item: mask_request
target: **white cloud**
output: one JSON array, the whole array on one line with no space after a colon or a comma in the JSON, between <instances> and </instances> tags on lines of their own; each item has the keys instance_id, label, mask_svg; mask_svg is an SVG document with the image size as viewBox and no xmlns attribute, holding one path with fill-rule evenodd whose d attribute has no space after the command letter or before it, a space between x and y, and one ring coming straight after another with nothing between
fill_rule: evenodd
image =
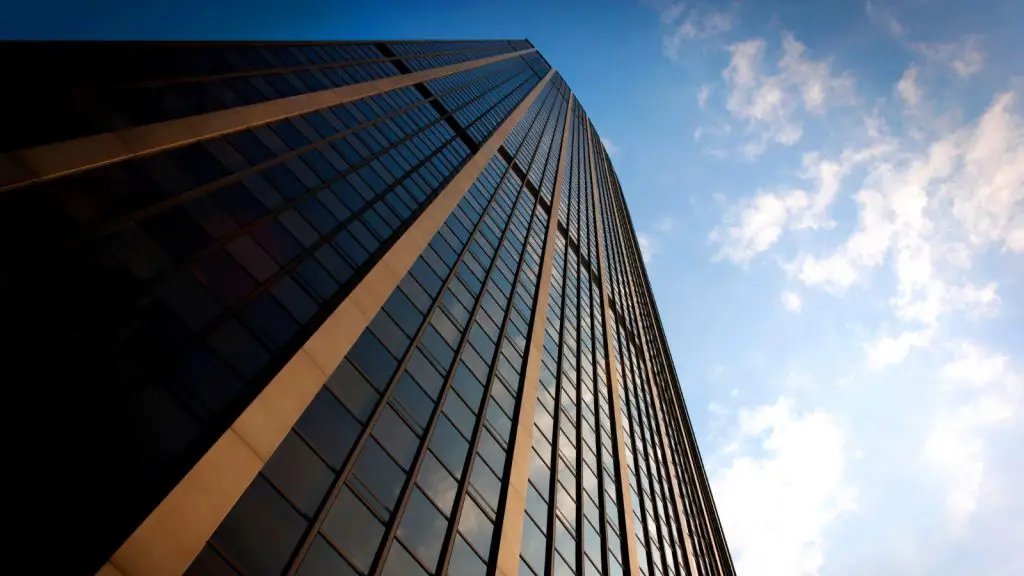
<instances>
[{"instance_id":1,"label":"white cloud","mask_svg":"<svg viewBox=\"0 0 1024 576\"><path fill-rule=\"evenodd\" d=\"M729 91L725 108L736 118L747 122L749 130L758 134L758 138L745 144L741 150L749 157L757 157L771 141L790 147L801 139L803 132L802 123L798 116L799 110L821 115L827 108L852 102L854 83L849 74L832 75L830 60L814 60L806 55L806 47L786 31L782 35L783 54L777 63L775 75L767 72L764 64L766 45L764 40L759 38L733 44L729 47L730 63L722 74Z\"/></svg>"},{"instance_id":2,"label":"white cloud","mask_svg":"<svg viewBox=\"0 0 1024 576\"><path fill-rule=\"evenodd\" d=\"M662 23L667 24L671 24L680 18L686 9L686 2L676 2L674 3L669 3L661 7L659 16Z\"/></svg>"},{"instance_id":3,"label":"white cloud","mask_svg":"<svg viewBox=\"0 0 1024 576\"><path fill-rule=\"evenodd\" d=\"M896 19L889 8L878 4L871 0L867 0L865 7L866 13L871 21L884 28L887 32L893 36L899 36L903 34L904 29L900 22Z\"/></svg>"},{"instance_id":4,"label":"white cloud","mask_svg":"<svg viewBox=\"0 0 1024 576\"><path fill-rule=\"evenodd\" d=\"M707 107L707 103L711 93L712 88L710 84L705 84L700 87L697 97L698 104L701 109L705 109Z\"/></svg>"},{"instance_id":5,"label":"white cloud","mask_svg":"<svg viewBox=\"0 0 1024 576\"><path fill-rule=\"evenodd\" d=\"M745 199L728 211L721 225L712 230L709 240L722 245L715 259L725 258L736 262L744 262L775 245L792 214L805 209L810 203L804 191L796 190L791 192L781 194L767 193L759 193L751 199Z\"/></svg>"},{"instance_id":6,"label":"white cloud","mask_svg":"<svg viewBox=\"0 0 1024 576\"><path fill-rule=\"evenodd\" d=\"M886 336L864 345L867 365L870 370L877 371L892 365L898 364L905 360L913 348L919 348L927 346L931 342L933 335L933 331L926 329L911 331L905 331L896 337Z\"/></svg>"},{"instance_id":7,"label":"white cloud","mask_svg":"<svg viewBox=\"0 0 1024 576\"><path fill-rule=\"evenodd\" d=\"M847 457L844 434L833 415L822 411L797 412L791 399L781 398L773 404L739 412L738 433L741 442L757 444L754 452L764 454L756 457L735 444L725 455L729 457L728 464L712 473L712 483L719 512L727 534L738 573L795 576L817 574L825 559L824 531L838 520L856 509L857 492L846 479Z\"/></svg>"},{"instance_id":8,"label":"white cloud","mask_svg":"<svg viewBox=\"0 0 1024 576\"><path fill-rule=\"evenodd\" d=\"M802 301L800 297L797 293L790 291L783 291L780 298L784 308L788 311L796 313L800 312L802 305Z\"/></svg>"},{"instance_id":9,"label":"white cloud","mask_svg":"<svg viewBox=\"0 0 1024 576\"><path fill-rule=\"evenodd\" d=\"M890 260L896 281L896 292L890 302L898 318L933 326L941 315L964 310L973 317L988 314L999 305L996 283L974 281L967 277L974 255L992 247L1007 252L1024 252L1024 118L1012 111L1014 94L1000 94L976 122L952 131L923 149L909 142L894 143L869 161L866 175L854 197L858 208L858 226L839 247L823 255L799 255L786 269L807 285L816 285L837 293L857 282L865 272Z\"/></svg>"},{"instance_id":10,"label":"white cloud","mask_svg":"<svg viewBox=\"0 0 1024 576\"><path fill-rule=\"evenodd\" d=\"M675 225L675 220L670 216L663 217L657 222L656 227L657 230L662 233L666 233L670 232L674 229Z\"/></svg>"},{"instance_id":11,"label":"white cloud","mask_svg":"<svg viewBox=\"0 0 1024 576\"><path fill-rule=\"evenodd\" d=\"M605 149L611 157L616 157L619 155L620 151L619 147L611 140L605 137L601 137L600 140Z\"/></svg>"},{"instance_id":12,"label":"white cloud","mask_svg":"<svg viewBox=\"0 0 1024 576\"><path fill-rule=\"evenodd\" d=\"M969 77L981 71L984 67L985 55L977 38L973 36L968 36L956 42L946 43L917 43L912 46L914 50L929 60L949 65L957 75L963 78Z\"/></svg>"},{"instance_id":13,"label":"white cloud","mask_svg":"<svg viewBox=\"0 0 1024 576\"><path fill-rule=\"evenodd\" d=\"M922 89L917 85L916 80L918 71L916 67L912 66L905 71L896 85L896 89L898 94L908 108L913 109L917 107L922 97Z\"/></svg>"},{"instance_id":14,"label":"white cloud","mask_svg":"<svg viewBox=\"0 0 1024 576\"><path fill-rule=\"evenodd\" d=\"M972 243L976 245L993 243L1002 245L1003 250L1024 251L1024 172L1024 118L1012 111L1017 96L1012 93L1006 93L998 96L976 125L975 129L962 135L960 151L964 167L951 184L947 192L953 203L953 215L965 228Z\"/></svg>"},{"instance_id":15,"label":"white cloud","mask_svg":"<svg viewBox=\"0 0 1024 576\"><path fill-rule=\"evenodd\" d=\"M654 256L659 250L658 243L645 233L638 233L637 238L642 258L645 263L650 263Z\"/></svg>"},{"instance_id":16,"label":"white cloud","mask_svg":"<svg viewBox=\"0 0 1024 576\"><path fill-rule=\"evenodd\" d=\"M713 10L699 5L687 11L683 4L672 4L662 9L661 14L662 23L670 26L670 31L663 36L663 52L670 60L677 60L680 56L683 45L692 40L714 37L731 29L733 24L733 19L731 13ZM685 13L686 17L680 20Z\"/></svg>"},{"instance_id":17,"label":"white cloud","mask_svg":"<svg viewBox=\"0 0 1024 576\"><path fill-rule=\"evenodd\" d=\"M744 262L772 247L786 230L807 230L830 229L836 224L827 211L836 198L843 179L859 165L887 152L891 148L885 143L866 148L846 150L836 160L824 159L816 153L804 154L801 178L816 184L816 190L810 191L797 188L774 192L759 191L753 198L742 199L726 211L722 222L712 230L709 240L722 246L715 258Z\"/></svg>"},{"instance_id":18,"label":"white cloud","mask_svg":"<svg viewBox=\"0 0 1024 576\"><path fill-rule=\"evenodd\" d=\"M945 487L947 515L951 530L961 532L980 503L988 453L987 446L989 437L994 430L1010 422L1019 409L1024 389L1024 377L1011 371L1008 357L992 353L968 342L960 342L955 349L955 359L942 366L940 374L950 387L948 392L953 398L950 406L936 416L922 448L923 459L936 471L940 484Z\"/></svg>"}]
</instances>

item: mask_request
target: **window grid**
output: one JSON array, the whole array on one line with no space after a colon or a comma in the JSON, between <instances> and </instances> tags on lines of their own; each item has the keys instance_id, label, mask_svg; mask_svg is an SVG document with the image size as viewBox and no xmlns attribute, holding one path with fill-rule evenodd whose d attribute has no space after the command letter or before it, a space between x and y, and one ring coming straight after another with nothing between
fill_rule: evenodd
<instances>
[{"instance_id":1,"label":"window grid","mask_svg":"<svg viewBox=\"0 0 1024 576\"><path fill-rule=\"evenodd\" d=\"M509 222L509 218L515 215L512 211L512 206L511 202L516 190L522 186L514 182L518 182L509 170L498 170L497 166L505 164L499 158L495 158L485 172L485 177L481 178L491 182L488 187L493 190L499 190L499 192L488 201L490 207L485 211L481 208L473 208L473 206L479 206L480 202L475 198L480 192L472 192L467 194L455 212L450 216L448 221L431 244L431 246L444 246L444 243L450 243L451 239L456 239L456 246L460 245L467 240L460 241L464 236L468 238L467 232L456 232L459 230L465 230L465 225L462 223L470 217L463 214L468 211L471 214L477 214L477 220L474 226L476 232L474 236L475 240L468 242L461 258L466 259L471 259L476 263L477 257L473 254L477 254L479 246L485 246L491 240L485 240L489 235L488 230L492 229L491 221L496 223L502 221ZM336 480L334 494L340 494L350 500L354 497L356 502L362 502L364 507L367 500L375 500L375 497L364 497L360 493L364 488L359 484L353 483L353 479L358 479L358 471L353 475L350 471L354 468L358 468L358 463L354 460L355 454L364 452L366 448L359 450L358 447L363 445L371 439L376 437L376 431L373 432L374 436L371 437L369 432L362 432L361 437L360 444L349 453L348 460L343 471ZM400 416L404 422L409 423L414 419L402 405L403 400L399 400L401 393L395 388L401 385L401 378L405 376L396 376L390 379L390 384L387 390L396 390L399 396L392 395L395 393L389 392L391 400L386 399L382 401L373 400L372 402L376 402L375 414L383 413L386 409ZM418 341L422 343L418 346L409 348L414 351L407 356L405 362L410 362L417 350L424 347L424 342L428 346L425 353L429 355L424 357L422 352L419 357L430 358L434 356L429 356L431 348L430 342L436 342L436 337L431 340L432 335L439 334L435 328L436 320L432 320L424 324L419 324L419 328L413 341ZM413 268L410 274L403 283L404 288L396 291L396 293L401 291L405 302L409 302L411 298L404 296L407 293L403 290L415 288L416 292L424 290L422 284L427 268L418 268L419 264ZM448 276L448 283L453 286L457 285L461 289L456 293L465 294L467 289L465 286L472 272L467 272L466 260L458 260L463 263L458 266L460 271L458 277L453 274ZM451 310L447 308L452 300L448 299L444 309L447 312L440 312L439 303L443 300L439 298L434 304L427 307L427 311L430 318L440 319L449 324L457 321L450 318ZM368 376L364 370L367 370L366 366L360 366L353 361L353 353L350 353L349 358L338 371L341 372L346 371L346 373L351 379L355 375L364 378ZM307 554L312 553L317 550L318 543L323 542L328 545L327 541L318 536L311 530L306 538L303 549L309 551L302 554ZM385 304L385 307L375 320L370 329L361 337L361 341L369 338L374 342L378 342L377 349L381 346L377 338L367 335L373 331L374 326L381 317L389 320L394 317L389 314L390 306ZM416 467L418 467L422 461L424 448L429 440L425 439L419 449ZM367 570L369 566L365 558L362 566L358 566L360 559L349 557L349 561L355 564L362 570ZM505 264L499 263L500 258L492 254L493 261L491 265L499 269ZM393 515L389 530L393 532L398 528L396 521L397 515ZM432 413L431 417L435 423L439 417L440 410L435 409ZM375 570L379 571L388 567L378 560ZM412 364L403 373L403 369L398 369L396 373L400 375L411 372L412 368ZM414 376L412 377L413 386L417 386L421 394L423 389L420 384L416 384L417 381ZM484 297L481 297L475 306L477 310L481 310L480 303L484 302ZM514 231L510 237L512 242L520 242L517 237ZM320 516L324 516L328 509L326 505L321 507ZM436 255L429 260L433 261L435 266L440 266ZM407 553L405 546L395 553L401 555ZM410 489L407 490L403 488L406 498L414 491ZM386 510L373 513L379 517L386 514ZM378 416L372 416L366 421L371 422L381 422L374 419ZM423 426L424 430L433 430L427 422L422 422L428 426ZM518 230L512 223L506 229L506 234L509 229ZM348 479L344 483L339 479L348 474ZM407 483L409 482L408 478L415 478L414 474L411 471L407 479ZM324 523L329 526L329 517L325 517ZM440 291L441 287L435 286L434 289L435 293ZM428 281L427 284L433 286L435 281ZM494 295L494 290L483 293ZM428 256L429 249L420 260ZM388 304L395 300L394 294ZM359 342L353 349L356 350L359 348ZM301 430L297 424L297 431L301 434ZM437 344L433 344L435 351L437 348ZM304 556L300 554L295 557L300 558ZM480 185L478 180L478 186L474 186L474 190ZM444 421L450 422L446 416ZM442 251L448 254L448 249ZM491 252L497 249L490 248ZM417 502L422 502L422 499L418 499ZM459 398L457 394L452 397ZM502 183L499 186L499 178ZM372 396L376 399L376 393ZM439 401L438 406L443 405ZM375 431L377 425L373 425ZM462 546L457 549L463 550ZM413 429L418 431L419 427ZM521 251L522 244L519 244ZM457 314L454 316L463 317ZM500 215L505 213L505 217ZM371 428L369 425L366 430ZM419 300L414 297L413 300ZM447 413L447 404L445 404ZM316 559L310 559L311 562ZM352 369L354 366L356 370Z\"/></svg>"},{"instance_id":2,"label":"window grid","mask_svg":"<svg viewBox=\"0 0 1024 576\"><path fill-rule=\"evenodd\" d=\"M12 130L0 140L0 151L58 141L174 119L395 76L406 70L418 71L512 52L516 50L508 41L479 41L431 43L341 43L326 45L201 45L164 45L156 43L137 43L127 50L125 46L89 45L50 46L42 55L39 47L33 48L30 59L45 58L67 73L61 81L75 83L74 106L62 104L61 95L47 95L46 101L59 100L47 113L62 116L28 128ZM2 59L16 64L19 59L18 47L8 47L0 53ZM391 50L404 54L388 57ZM76 66L91 73L75 72ZM27 107L40 105L26 100Z\"/></svg>"}]
</instances>

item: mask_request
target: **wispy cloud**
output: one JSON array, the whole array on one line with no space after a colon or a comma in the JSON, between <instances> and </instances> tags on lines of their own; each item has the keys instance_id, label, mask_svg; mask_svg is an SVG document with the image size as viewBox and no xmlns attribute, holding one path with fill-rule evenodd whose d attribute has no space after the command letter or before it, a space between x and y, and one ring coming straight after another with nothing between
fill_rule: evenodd
<instances>
[{"instance_id":1,"label":"wispy cloud","mask_svg":"<svg viewBox=\"0 0 1024 576\"><path fill-rule=\"evenodd\" d=\"M917 107L921 100L923 95L922 90L916 81L918 70L915 66L910 66L902 75L896 86L897 93L907 107L913 109Z\"/></svg>"},{"instance_id":2,"label":"wispy cloud","mask_svg":"<svg viewBox=\"0 0 1024 576\"><path fill-rule=\"evenodd\" d=\"M694 4L689 7L683 2L666 4L660 8L660 21L667 30L664 34L662 43L665 56L672 60L676 60L680 57L685 44L696 39L704 39L714 37L730 30L734 22L734 17L731 11L721 10L707 5Z\"/></svg>"},{"instance_id":3,"label":"wispy cloud","mask_svg":"<svg viewBox=\"0 0 1024 576\"><path fill-rule=\"evenodd\" d=\"M712 88L711 84L704 84L698 89L697 99L698 105L701 109L705 109L707 106L708 100L711 94Z\"/></svg>"},{"instance_id":4,"label":"wispy cloud","mask_svg":"<svg viewBox=\"0 0 1024 576\"><path fill-rule=\"evenodd\" d=\"M913 49L928 60L945 64L951 67L958 76L966 78L978 73L984 68L985 54L981 46L980 39L975 36L966 36L958 41L946 43L913 43Z\"/></svg>"},{"instance_id":5,"label":"wispy cloud","mask_svg":"<svg viewBox=\"0 0 1024 576\"><path fill-rule=\"evenodd\" d=\"M670 216L664 216L655 222L653 230L647 231L642 231L638 233L638 241L643 259L647 263L651 262L657 254L661 252L663 244L674 229L676 225L675 219Z\"/></svg>"},{"instance_id":6,"label":"wispy cloud","mask_svg":"<svg viewBox=\"0 0 1024 576\"><path fill-rule=\"evenodd\" d=\"M836 223L829 214L829 209L836 198L843 180L854 168L887 152L891 148L885 142L863 148L846 150L836 159L823 158L817 153L804 154L801 178L816 185L812 190L796 187L775 191L759 191L755 196L738 201L725 213L722 223L713 229L709 238L721 247L715 258L744 262L769 249L779 240L785 230L811 230L832 228Z\"/></svg>"},{"instance_id":7,"label":"wispy cloud","mask_svg":"<svg viewBox=\"0 0 1024 576\"><path fill-rule=\"evenodd\" d=\"M757 136L742 148L747 156L754 157L759 156L770 142L791 146L800 140L803 134L801 111L819 115L829 108L851 103L854 95L854 82L852 76L845 73L833 74L830 59L814 59L808 56L806 47L789 32L784 32L781 39L782 55L773 74L765 64L766 42L760 38L734 43L729 47L730 64L722 73L728 92L725 109L737 119L747 123L749 131Z\"/></svg>"},{"instance_id":8,"label":"wispy cloud","mask_svg":"<svg viewBox=\"0 0 1024 576\"><path fill-rule=\"evenodd\" d=\"M780 297L783 306L788 312L799 313L802 308L802 299L798 294L792 291L783 291Z\"/></svg>"},{"instance_id":9,"label":"wispy cloud","mask_svg":"<svg viewBox=\"0 0 1024 576\"><path fill-rule=\"evenodd\" d=\"M953 402L935 417L922 449L922 454L926 462L935 468L946 487L947 518L954 532L962 532L979 503L987 462L990 457L986 452L986 437L994 430L1004 426L1019 412L1024 395L1024 376L1011 371L1008 356L996 354L968 342L961 342L955 345L955 357L941 368L941 375L947 386L945 392Z\"/></svg>"},{"instance_id":10,"label":"wispy cloud","mask_svg":"<svg viewBox=\"0 0 1024 576\"><path fill-rule=\"evenodd\" d=\"M895 17L892 13L890 8L878 1L867 0L865 7L866 13L871 21L880 26L893 36L901 36L904 32L904 27Z\"/></svg>"}]
</instances>

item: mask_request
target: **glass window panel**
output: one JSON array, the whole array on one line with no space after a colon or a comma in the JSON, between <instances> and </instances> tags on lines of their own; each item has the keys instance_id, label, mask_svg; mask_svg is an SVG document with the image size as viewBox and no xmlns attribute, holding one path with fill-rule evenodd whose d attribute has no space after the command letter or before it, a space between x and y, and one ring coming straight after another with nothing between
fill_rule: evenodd
<instances>
[{"instance_id":1,"label":"glass window panel","mask_svg":"<svg viewBox=\"0 0 1024 576\"><path fill-rule=\"evenodd\" d=\"M306 527L306 523L299 514L262 476L257 476L219 527L213 537L215 544L228 555L245 574L278 574L282 572Z\"/></svg>"},{"instance_id":2,"label":"glass window panel","mask_svg":"<svg viewBox=\"0 0 1024 576\"><path fill-rule=\"evenodd\" d=\"M239 576L237 572L212 548L207 544L189 567L184 576Z\"/></svg>"},{"instance_id":3,"label":"glass window panel","mask_svg":"<svg viewBox=\"0 0 1024 576\"><path fill-rule=\"evenodd\" d=\"M436 566L447 526L447 521L441 513L419 489L414 489L411 495L397 532L398 536L424 564L431 567Z\"/></svg>"},{"instance_id":4,"label":"glass window panel","mask_svg":"<svg viewBox=\"0 0 1024 576\"><path fill-rule=\"evenodd\" d=\"M298 509L310 518L315 514L324 496L334 480L334 475L326 464L313 451L306 443L292 431L285 438L264 467L262 473L295 504Z\"/></svg>"},{"instance_id":5,"label":"glass window panel","mask_svg":"<svg viewBox=\"0 0 1024 576\"><path fill-rule=\"evenodd\" d=\"M326 385L341 401L360 422L365 422L376 405L379 395L360 372L346 359L331 375L328 379Z\"/></svg>"},{"instance_id":6,"label":"glass window panel","mask_svg":"<svg viewBox=\"0 0 1024 576\"><path fill-rule=\"evenodd\" d=\"M493 530L493 524L471 498L466 498L464 504L459 522L459 532L486 560L489 556Z\"/></svg>"},{"instance_id":7,"label":"glass window panel","mask_svg":"<svg viewBox=\"0 0 1024 576\"><path fill-rule=\"evenodd\" d=\"M456 495L458 486L455 480L451 475L432 454L427 453L420 468L417 483L421 488L447 517L450 513L452 504Z\"/></svg>"},{"instance_id":8,"label":"glass window panel","mask_svg":"<svg viewBox=\"0 0 1024 576\"><path fill-rule=\"evenodd\" d=\"M448 393L446 397L443 410L465 437L471 437L477 420L475 415L466 405L457 394Z\"/></svg>"},{"instance_id":9,"label":"glass window panel","mask_svg":"<svg viewBox=\"0 0 1024 576\"><path fill-rule=\"evenodd\" d=\"M347 487L343 487L324 522L322 531L341 552L360 570L367 573L376 553L385 529L371 513Z\"/></svg>"},{"instance_id":10,"label":"glass window panel","mask_svg":"<svg viewBox=\"0 0 1024 576\"><path fill-rule=\"evenodd\" d=\"M423 315L416 308L408 297L400 290L395 290L384 305L384 308L395 322L402 328L406 335L413 337L416 333L423 320Z\"/></svg>"},{"instance_id":11,"label":"glass window panel","mask_svg":"<svg viewBox=\"0 0 1024 576\"><path fill-rule=\"evenodd\" d=\"M421 429L426 426L434 406L433 400L427 396L416 382L409 374L405 373L398 379L392 401L396 400L411 418Z\"/></svg>"},{"instance_id":12,"label":"glass window panel","mask_svg":"<svg viewBox=\"0 0 1024 576\"><path fill-rule=\"evenodd\" d=\"M483 386L464 363L460 363L456 370L453 380L453 386L474 413L478 410L482 398L483 390Z\"/></svg>"},{"instance_id":13,"label":"glass window panel","mask_svg":"<svg viewBox=\"0 0 1024 576\"><path fill-rule=\"evenodd\" d=\"M408 553L400 542L396 542L390 548L386 562L382 571L382 576L425 576L427 574L416 560Z\"/></svg>"},{"instance_id":14,"label":"glass window panel","mask_svg":"<svg viewBox=\"0 0 1024 576\"><path fill-rule=\"evenodd\" d=\"M393 410L387 405L374 426L373 435L398 463L407 469L411 464L419 444L419 439Z\"/></svg>"},{"instance_id":15,"label":"glass window panel","mask_svg":"<svg viewBox=\"0 0 1024 576\"><path fill-rule=\"evenodd\" d=\"M370 325L370 328L378 338L388 349L395 357L399 358L403 357L408 348L410 343L409 338L398 326L385 311L382 310L376 314Z\"/></svg>"},{"instance_id":16,"label":"glass window panel","mask_svg":"<svg viewBox=\"0 0 1024 576\"><path fill-rule=\"evenodd\" d=\"M438 458L457 478L461 478L468 449L468 443L447 418L442 416L436 426L430 444L430 448Z\"/></svg>"},{"instance_id":17,"label":"glass window panel","mask_svg":"<svg viewBox=\"0 0 1024 576\"><path fill-rule=\"evenodd\" d=\"M383 391L394 372L397 362L380 341L369 331L364 331L351 349L347 357L362 373L366 375L368 380L378 391Z\"/></svg>"},{"instance_id":18,"label":"glass window panel","mask_svg":"<svg viewBox=\"0 0 1024 576\"><path fill-rule=\"evenodd\" d=\"M523 542L522 555L537 574L544 573L545 559L546 538L544 534L535 523L531 519L527 518L524 522L523 533Z\"/></svg>"},{"instance_id":19,"label":"glass window panel","mask_svg":"<svg viewBox=\"0 0 1024 576\"><path fill-rule=\"evenodd\" d=\"M474 463L471 475L471 481L473 486L482 498L485 503L494 503L488 507L492 512L496 511L497 504L500 500L501 486L501 482L482 460L477 459Z\"/></svg>"},{"instance_id":20,"label":"glass window panel","mask_svg":"<svg viewBox=\"0 0 1024 576\"><path fill-rule=\"evenodd\" d=\"M297 422L295 428L334 469L339 469L347 456L357 435L362 427L326 387L320 391Z\"/></svg>"},{"instance_id":21,"label":"glass window panel","mask_svg":"<svg viewBox=\"0 0 1024 576\"><path fill-rule=\"evenodd\" d=\"M297 572L296 576L354 576L358 574L322 536L317 536L312 543Z\"/></svg>"},{"instance_id":22,"label":"glass window panel","mask_svg":"<svg viewBox=\"0 0 1024 576\"><path fill-rule=\"evenodd\" d=\"M486 566L480 558L466 542L461 535L456 537L452 552L447 574L450 576L478 576L486 573Z\"/></svg>"},{"instance_id":23,"label":"glass window panel","mask_svg":"<svg viewBox=\"0 0 1024 576\"><path fill-rule=\"evenodd\" d=\"M375 499L383 506L384 512L379 511L383 517L387 517L398 497L406 478L405 474L376 441L370 438L360 451L354 467L354 473L362 485L370 491L371 500Z\"/></svg>"},{"instance_id":24,"label":"glass window panel","mask_svg":"<svg viewBox=\"0 0 1024 576\"><path fill-rule=\"evenodd\" d=\"M436 398L440 390L442 382L442 376L433 365L420 350L416 349L412 354L407 365L406 370L432 398Z\"/></svg>"}]
</instances>

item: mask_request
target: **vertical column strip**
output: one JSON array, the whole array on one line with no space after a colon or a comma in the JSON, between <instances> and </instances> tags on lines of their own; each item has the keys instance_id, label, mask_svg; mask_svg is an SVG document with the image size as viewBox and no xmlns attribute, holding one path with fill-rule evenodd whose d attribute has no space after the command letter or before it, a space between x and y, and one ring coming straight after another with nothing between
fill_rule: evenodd
<instances>
[{"instance_id":1,"label":"vertical column strip","mask_svg":"<svg viewBox=\"0 0 1024 576\"><path fill-rule=\"evenodd\" d=\"M642 322L640 318L632 316L639 352L650 388L649 393L652 399L655 416L653 424L657 431L658 439L665 457L664 465L668 473L671 484L666 487L672 497L675 507L685 551L689 574L695 575L699 574L696 562L696 557L690 540L689 517L680 497L679 490L681 486L676 468L676 461L672 454L672 447L668 439L665 427L673 425L674 420L663 408L661 402L660 386L655 372L652 367L652 356L655 352L647 339L646 323ZM650 312L638 291L639 281L635 269L638 265L637 254L633 243L623 242L622 248L628 255L625 272L630 277L626 285L626 296L631 307L642 315Z\"/></svg>"},{"instance_id":2,"label":"vertical column strip","mask_svg":"<svg viewBox=\"0 0 1024 576\"><path fill-rule=\"evenodd\" d=\"M379 93L405 87L531 53L537 50L529 49L421 71L242 106L34 147L0 155L0 192L32 183L51 179L211 138L340 104Z\"/></svg>"},{"instance_id":3,"label":"vertical column strip","mask_svg":"<svg viewBox=\"0 0 1024 576\"><path fill-rule=\"evenodd\" d=\"M394 243L346 298L225 433L116 552L109 561L124 576L177 576L184 572L295 423L395 288L405 275L452 211L553 76L552 69L531 91L403 235ZM106 565L99 574L110 573Z\"/></svg>"},{"instance_id":4,"label":"vertical column strip","mask_svg":"<svg viewBox=\"0 0 1024 576\"><path fill-rule=\"evenodd\" d=\"M575 97L570 93L561 142L553 199L550 205L548 226L538 283L538 292L535 303L526 365L514 435L513 450L502 515L496 567L496 573L501 576L514 576L518 574L533 440L533 434L541 358L548 303L562 189L561 183L564 176L568 142Z\"/></svg>"},{"instance_id":5,"label":"vertical column strip","mask_svg":"<svg viewBox=\"0 0 1024 576\"><path fill-rule=\"evenodd\" d=\"M640 576L639 563L632 509L630 503L632 502L624 440L619 383L616 376L614 348L612 341L614 327L609 305L609 286L603 253L604 248L603 231L601 224L600 194L594 154L593 130L588 128L587 133L590 146L590 165L597 238L596 239L603 311L607 377L611 388L610 397L616 448L616 459L618 467L620 511L625 529L621 537L626 544L629 575Z\"/></svg>"},{"instance_id":6,"label":"vertical column strip","mask_svg":"<svg viewBox=\"0 0 1024 576\"><path fill-rule=\"evenodd\" d=\"M697 568L695 555L690 539L689 520L679 495L680 483L675 464L675 460L672 456L672 449L665 432L665 427L673 424L671 418L662 408L656 375L652 368L650 356L653 352L646 340L645 330L641 328L637 335L644 366L651 388L650 393L653 399L654 410L656 415L654 424L658 431L658 435L662 450L665 456L665 467L669 473L670 484L667 488L672 496L675 507L688 564L688 573L695 576L699 573ZM639 305L634 301L633 305L640 309ZM636 299L635 293L631 295Z\"/></svg>"}]
</instances>

